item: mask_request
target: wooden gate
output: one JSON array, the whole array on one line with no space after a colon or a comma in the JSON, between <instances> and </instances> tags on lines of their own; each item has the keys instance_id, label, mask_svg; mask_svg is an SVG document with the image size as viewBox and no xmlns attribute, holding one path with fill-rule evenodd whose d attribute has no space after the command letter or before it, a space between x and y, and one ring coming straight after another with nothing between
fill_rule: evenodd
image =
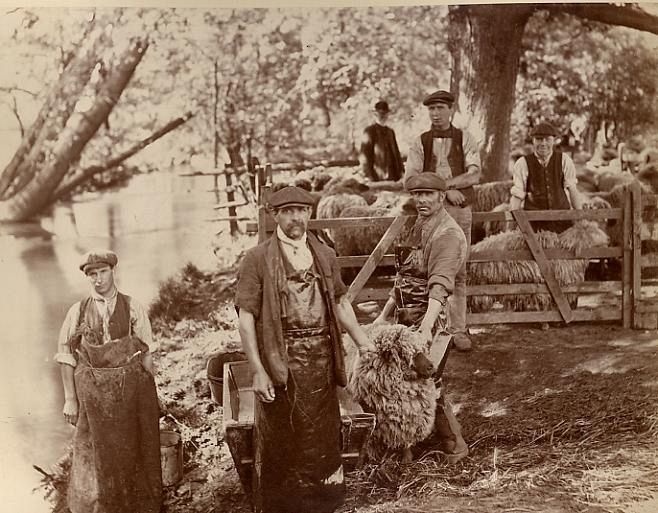
<instances>
[{"instance_id":1,"label":"wooden gate","mask_svg":"<svg viewBox=\"0 0 658 513\"><path fill-rule=\"evenodd\" d=\"M533 260L537 265L545 283L474 285L467 288L467 295L550 294L557 308L546 311L497 311L467 314L467 324L472 325L519 323L620 320L624 327L644 327L642 319L649 319L649 324L655 321L658 328L658 303L641 304L641 264L642 198L639 184L635 183L627 192L623 208L588 210L489 212L473 212L473 224L489 221L514 221L522 232L528 249L513 251L470 252L469 262L489 262L519 260ZM348 298L352 303L372 300L381 301L387 299L392 281L374 286L369 280L378 266L394 266L393 255L387 252L396 237L414 223L415 216L368 218L313 219L309 223L309 230L384 226L388 229L370 255L337 257L340 267L360 267L360 271L349 287ZM622 224L622 240L619 246L586 249L578 253L562 249L543 249L539 243L529 221L560 221L581 219L600 221L612 220ZM621 281L586 281L580 284L560 287L549 261L560 259L604 259L619 258L622 263ZM565 294L580 294L621 294L621 300L617 306L604 305L571 309ZM275 223L263 205L269 195L269 187L263 187L259 195L261 200L258 217L258 231L260 242L273 232ZM656 196L650 196L649 201L656 202Z\"/></svg>"}]
</instances>

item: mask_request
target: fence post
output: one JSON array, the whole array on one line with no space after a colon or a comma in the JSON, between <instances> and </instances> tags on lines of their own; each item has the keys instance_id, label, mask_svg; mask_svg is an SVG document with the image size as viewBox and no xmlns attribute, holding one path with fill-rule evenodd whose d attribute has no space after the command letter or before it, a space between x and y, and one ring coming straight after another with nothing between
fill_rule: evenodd
<instances>
[{"instance_id":1,"label":"fence post","mask_svg":"<svg viewBox=\"0 0 658 513\"><path fill-rule=\"evenodd\" d=\"M641 188L639 182L635 181L631 184L632 204L632 213L633 217L632 230L633 235L632 239L633 282L632 288L633 308L633 328L639 328L640 323L639 314L639 307L641 296L641 251L642 207Z\"/></svg>"},{"instance_id":2,"label":"fence post","mask_svg":"<svg viewBox=\"0 0 658 513\"><path fill-rule=\"evenodd\" d=\"M632 286L633 267L632 250L632 194L630 188L625 189L622 218L622 239L621 241L623 254L622 257L622 321L624 329L632 327L633 323Z\"/></svg>"}]
</instances>

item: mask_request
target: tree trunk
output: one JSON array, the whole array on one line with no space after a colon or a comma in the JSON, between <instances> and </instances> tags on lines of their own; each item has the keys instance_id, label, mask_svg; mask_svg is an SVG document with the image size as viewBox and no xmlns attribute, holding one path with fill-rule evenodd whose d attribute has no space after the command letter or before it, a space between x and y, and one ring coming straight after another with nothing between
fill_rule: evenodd
<instances>
[{"instance_id":1,"label":"tree trunk","mask_svg":"<svg viewBox=\"0 0 658 513\"><path fill-rule=\"evenodd\" d=\"M96 93L88 109L75 111L66 122L65 126L55 139L44 141L48 148L43 162L38 162L33 175L28 182L10 198L0 202L0 220L9 221L24 221L37 214L51 202L52 195L67 174L72 162L76 162L85 146L109 115L128 83L148 46L146 40L141 38L133 38L123 53L116 57L114 65L110 66L103 82L98 85Z\"/></svg>"},{"instance_id":2,"label":"tree trunk","mask_svg":"<svg viewBox=\"0 0 658 513\"><path fill-rule=\"evenodd\" d=\"M514 5L467 5L449 7L449 48L453 61L451 89L456 96L460 112L468 117L468 129L483 139L482 155L483 182L506 179L510 149L510 129L518 67L522 50L521 43L525 25L535 9L533 5L518 4Z\"/></svg>"},{"instance_id":3,"label":"tree trunk","mask_svg":"<svg viewBox=\"0 0 658 513\"><path fill-rule=\"evenodd\" d=\"M94 69L98 61L99 49L104 47L110 42L110 33L101 27L66 66L57 83L49 92L36 118L23 138L19 147L0 176L0 201L9 198L32 178L37 169L45 159L46 148L44 142L55 138L62 131L74 108L82 92L87 85Z\"/></svg>"}]
</instances>

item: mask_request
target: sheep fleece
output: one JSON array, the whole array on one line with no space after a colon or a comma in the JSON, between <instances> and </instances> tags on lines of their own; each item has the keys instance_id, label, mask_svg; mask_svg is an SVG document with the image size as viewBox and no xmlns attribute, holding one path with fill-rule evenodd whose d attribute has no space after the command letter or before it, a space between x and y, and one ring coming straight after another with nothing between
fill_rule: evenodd
<instances>
[{"instance_id":1,"label":"sheep fleece","mask_svg":"<svg viewBox=\"0 0 658 513\"><path fill-rule=\"evenodd\" d=\"M377 454L382 452L410 447L428 437L433 430L436 408L436 403L439 393L432 379L418 379L411 366L415 354L420 351L425 353L422 340L412 329L402 325L379 325L366 327L366 332L377 349L362 356L357 355L352 366L348 371L348 389L357 401L370 411L374 411L376 416L376 427L370 439L369 452Z\"/></svg>"}]
</instances>

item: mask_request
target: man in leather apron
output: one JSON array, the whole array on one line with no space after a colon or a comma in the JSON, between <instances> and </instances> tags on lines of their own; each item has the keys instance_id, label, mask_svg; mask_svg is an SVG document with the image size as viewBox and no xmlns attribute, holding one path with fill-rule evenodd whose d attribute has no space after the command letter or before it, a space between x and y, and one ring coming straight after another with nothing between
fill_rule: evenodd
<instances>
[{"instance_id":1,"label":"man in leather apron","mask_svg":"<svg viewBox=\"0 0 658 513\"><path fill-rule=\"evenodd\" d=\"M430 345L438 336L447 334L447 301L454 288L455 277L466 261L467 244L463 231L457 223L447 212L443 205L447 183L435 173L420 173L405 180L405 188L413 195L418 217L405 243L395 247L396 279L387 303L374 323L386 322L393 312L395 322L416 327ZM455 462L468 455L468 447L462 437L460 427L454 415L450 404L441 392L438 402L435 425L435 434L438 440L440 450L446 454L449 462ZM440 375L434 378L441 387Z\"/></svg>"},{"instance_id":2,"label":"man in leather apron","mask_svg":"<svg viewBox=\"0 0 658 513\"><path fill-rule=\"evenodd\" d=\"M162 501L159 428L159 411L151 353L157 346L153 343L150 323L144 308L132 298L118 292L114 282L114 268L118 260L117 255L108 250L95 250L84 255L80 268L91 282L92 291L89 297L70 307L60 332L55 361L60 362L65 398L63 413L65 420L75 426L67 500L71 513L124 513L131 510L146 513L159 513Z\"/></svg>"},{"instance_id":3,"label":"man in leather apron","mask_svg":"<svg viewBox=\"0 0 658 513\"><path fill-rule=\"evenodd\" d=\"M427 96L422 102L427 108L431 125L430 129L414 139L410 145L405 170L405 180L422 172L434 172L445 181L447 188L444 206L448 213L463 230L467 243L467 255L470 248L472 221L472 208L475 198L474 185L478 184L481 176L481 163L478 143L470 131L459 129L452 124L455 108L455 96L448 91L440 90ZM449 322L450 332L454 334L453 341L455 348L461 351L469 351L472 347L466 324L467 308L466 283L466 264L456 275L454 287L449 302Z\"/></svg>"},{"instance_id":4,"label":"man in leather apron","mask_svg":"<svg viewBox=\"0 0 658 513\"><path fill-rule=\"evenodd\" d=\"M358 323L351 305L344 296L347 288L342 281L334 251L307 231L313 200L312 196L299 187L286 187L272 194L269 203L278 226L271 237L246 253L241 264L235 300L239 313L239 327L243 348L253 373L254 407L254 464L252 494L254 511L258 513L331 513L344 502L345 484L343 480L341 426L337 386L345 386L346 382L340 327L344 327L361 351L372 349L372 345Z\"/></svg>"},{"instance_id":5,"label":"man in leather apron","mask_svg":"<svg viewBox=\"0 0 658 513\"><path fill-rule=\"evenodd\" d=\"M510 204L512 210L522 209L527 210L557 210L582 209L582 200L577 188L577 181L575 165L568 155L554 150L554 146L556 142L557 131L550 123L540 123L531 130L533 153L521 157L515 162L512 173L513 177ZM531 225L535 231L541 230L552 231L559 233L569 228L573 222L568 221L532 221Z\"/></svg>"}]
</instances>

